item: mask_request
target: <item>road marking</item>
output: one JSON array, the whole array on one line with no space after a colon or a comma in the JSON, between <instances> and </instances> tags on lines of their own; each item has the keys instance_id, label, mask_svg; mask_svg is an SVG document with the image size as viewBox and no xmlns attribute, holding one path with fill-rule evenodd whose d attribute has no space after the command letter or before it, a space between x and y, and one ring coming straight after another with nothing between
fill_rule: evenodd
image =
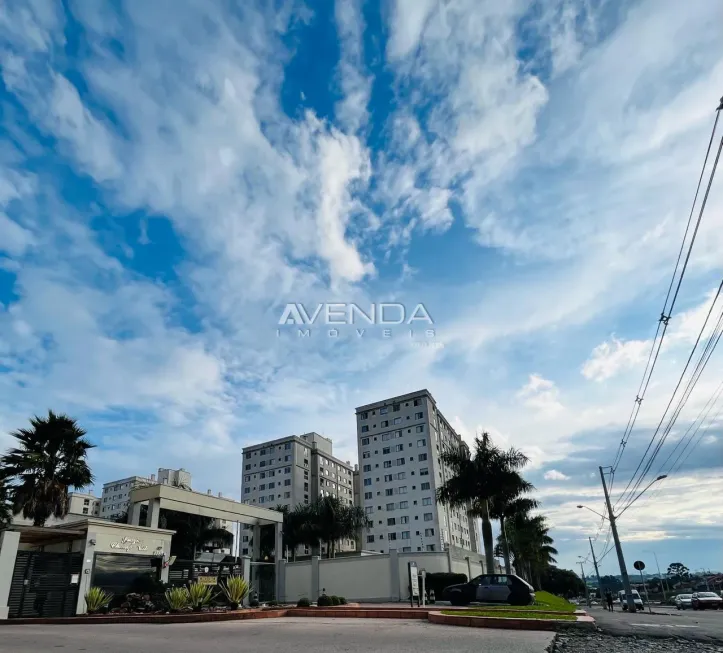
<instances>
[{"instance_id":1,"label":"road marking","mask_svg":"<svg viewBox=\"0 0 723 653\"><path fill-rule=\"evenodd\" d=\"M699 628L699 626L695 625L671 624L663 624L641 623L631 623L632 626L636 626L656 628Z\"/></svg>"}]
</instances>

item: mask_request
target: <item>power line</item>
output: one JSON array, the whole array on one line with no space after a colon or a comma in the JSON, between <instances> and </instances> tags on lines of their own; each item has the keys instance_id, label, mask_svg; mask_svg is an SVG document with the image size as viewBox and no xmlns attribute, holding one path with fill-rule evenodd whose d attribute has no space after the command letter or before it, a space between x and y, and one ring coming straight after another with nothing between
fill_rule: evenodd
<instances>
[{"instance_id":1,"label":"power line","mask_svg":"<svg viewBox=\"0 0 723 653\"><path fill-rule=\"evenodd\" d=\"M723 97L717 109L714 122L690 212L683 238L659 320L641 381L630 416L614 459L611 470L610 490L612 494L615 473L624 453L624 450L634 426L660 352L671 315L684 277L701 220L720 153L719 149L705 196L691 239L685 259L672 300L668 308L668 303L678 270L693 216L705 170L714 138L720 113L723 108ZM723 146L723 138L720 145Z\"/></svg>"},{"instance_id":2,"label":"power line","mask_svg":"<svg viewBox=\"0 0 723 653\"><path fill-rule=\"evenodd\" d=\"M644 468L635 482L635 478L651 448L671 407L708 323L714 307L723 289L723 279L719 286L694 345L665 410L637 467L616 505L626 500L625 494L632 484L633 486L627 498L631 500L649 470L668 436L707 364L723 333L723 309L720 314L716 325L709 336L704 350L700 357L683 393L680 397L671 417Z\"/></svg>"}]
</instances>

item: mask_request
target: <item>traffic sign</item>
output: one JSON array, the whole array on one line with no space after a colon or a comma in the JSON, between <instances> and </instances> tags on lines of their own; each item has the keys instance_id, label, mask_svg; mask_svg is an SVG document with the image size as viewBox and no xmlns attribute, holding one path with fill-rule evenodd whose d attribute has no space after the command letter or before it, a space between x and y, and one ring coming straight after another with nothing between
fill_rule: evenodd
<instances>
[{"instance_id":1,"label":"traffic sign","mask_svg":"<svg viewBox=\"0 0 723 653\"><path fill-rule=\"evenodd\" d=\"M634 562L634 568L639 571L643 571L645 569L645 565L643 561L638 560Z\"/></svg>"}]
</instances>

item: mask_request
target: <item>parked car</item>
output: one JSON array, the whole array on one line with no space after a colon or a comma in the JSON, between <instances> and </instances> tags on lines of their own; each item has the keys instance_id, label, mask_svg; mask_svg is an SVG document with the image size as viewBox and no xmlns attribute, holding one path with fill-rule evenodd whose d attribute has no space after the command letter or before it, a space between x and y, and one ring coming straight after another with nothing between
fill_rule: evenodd
<instances>
[{"instance_id":1,"label":"parked car","mask_svg":"<svg viewBox=\"0 0 723 653\"><path fill-rule=\"evenodd\" d=\"M523 579L516 575L497 574L478 576L467 583L449 586L444 589L442 598L457 606L466 605L472 602L500 602L515 605L528 605L535 602L535 592L533 587Z\"/></svg>"},{"instance_id":2,"label":"parked car","mask_svg":"<svg viewBox=\"0 0 723 653\"><path fill-rule=\"evenodd\" d=\"M643 602L637 590L631 590L636 610L643 610L644 606ZM623 611L627 611L628 607L625 590L620 590L618 594L618 600L621 606Z\"/></svg>"},{"instance_id":3,"label":"parked car","mask_svg":"<svg viewBox=\"0 0 723 653\"><path fill-rule=\"evenodd\" d=\"M691 608L692 594L680 594L675 597L675 604L677 609L680 610Z\"/></svg>"},{"instance_id":4,"label":"parked car","mask_svg":"<svg viewBox=\"0 0 723 653\"><path fill-rule=\"evenodd\" d=\"M692 608L695 610L712 609L720 610L723 605L723 599L713 592L697 592L692 594L691 601Z\"/></svg>"}]
</instances>

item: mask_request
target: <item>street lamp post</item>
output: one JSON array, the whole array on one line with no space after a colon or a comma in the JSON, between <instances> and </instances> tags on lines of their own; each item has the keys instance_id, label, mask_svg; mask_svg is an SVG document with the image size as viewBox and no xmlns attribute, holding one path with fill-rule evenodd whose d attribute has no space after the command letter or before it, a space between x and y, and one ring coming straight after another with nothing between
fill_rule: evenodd
<instances>
[{"instance_id":1,"label":"street lamp post","mask_svg":"<svg viewBox=\"0 0 723 653\"><path fill-rule=\"evenodd\" d=\"M661 573L656 553L651 550L646 550L643 552L649 552L653 554L655 559L657 568L661 583L661 588L663 595L664 601L667 601L666 588L667 583L667 579L664 579ZM669 586L668 587L668 591L670 591Z\"/></svg>"},{"instance_id":2,"label":"street lamp post","mask_svg":"<svg viewBox=\"0 0 723 653\"><path fill-rule=\"evenodd\" d=\"M581 568L581 574L584 586L585 586L585 592L587 607L590 608L591 606L589 592L583 566L583 560L578 560ZM582 555L577 557L582 558Z\"/></svg>"},{"instance_id":3,"label":"street lamp post","mask_svg":"<svg viewBox=\"0 0 723 653\"><path fill-rule=\"evenodd\" d=\"M592 542L592 538L588 537L589 542L593 561L595 571L598 583L598 590L599 596L602 602L603 596L603 590L596 558Z\"/></svg>"},{"instance_id":4,"label":"street lamp post","mask_svg":"<svg viewBox=\"0 0 723 653\"><path fill-rule=\"evenodd\" d=\"M596 514L604 519L609 519L612 534L620 568L628 609L631 613L636 611L629 578L618 533L616 520L634 503L656 482L661 480L667 477L667 475L660 475L650 483L631 501L623 508L619 514L614 514L609 495L602 466L600 466L599 470L603 488L607 510L607 517L583 505L578 505L577 508L585 508Z\"/></svg>"}]
</instances>

